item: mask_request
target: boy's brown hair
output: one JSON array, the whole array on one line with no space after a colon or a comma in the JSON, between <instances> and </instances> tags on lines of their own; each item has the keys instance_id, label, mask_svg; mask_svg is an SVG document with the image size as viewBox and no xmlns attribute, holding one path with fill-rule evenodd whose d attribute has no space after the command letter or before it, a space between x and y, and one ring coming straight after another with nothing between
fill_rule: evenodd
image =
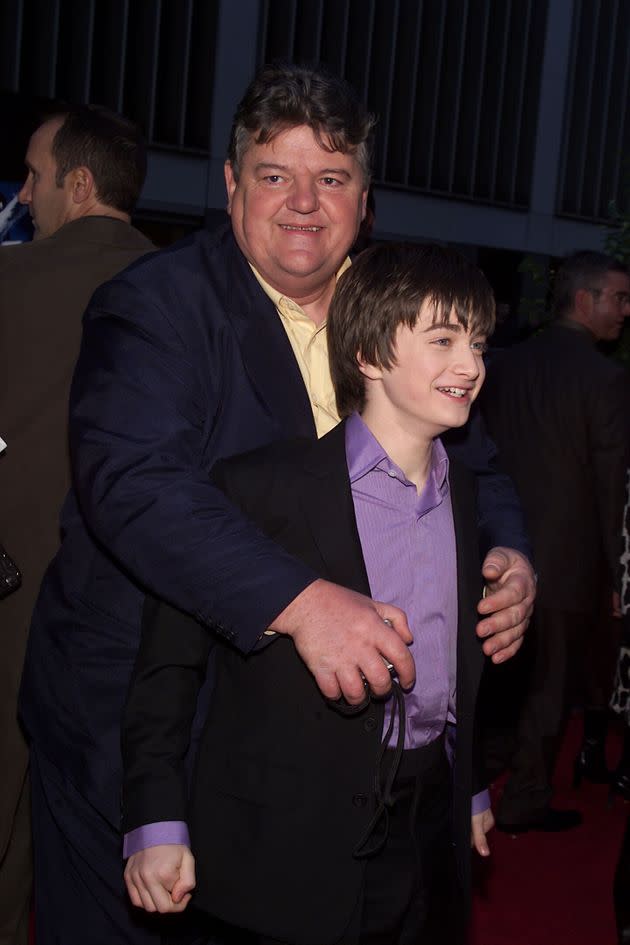
<instances>
[{"instance_id":1,"label":"boy's brown hair","mask_svg":"<svg viewBox=\"0 0 630 945\"><path fill-rule=\"evenodd\" d=\"M452 311L463 327L487 336L493 331L495 322L495 303L492 289L483 273L471 262L453 249L431 244L383 243L370 248L358 256L351 267L340 277L329 310L327 331L331 373L339 413L343 417L365 405L365 380L357 360L358 354L366 363L388 369L395 365L395 343L398 325L414 326L425 303L433 307L435 323L447 323Z\"/></svg>"}]
</instances>

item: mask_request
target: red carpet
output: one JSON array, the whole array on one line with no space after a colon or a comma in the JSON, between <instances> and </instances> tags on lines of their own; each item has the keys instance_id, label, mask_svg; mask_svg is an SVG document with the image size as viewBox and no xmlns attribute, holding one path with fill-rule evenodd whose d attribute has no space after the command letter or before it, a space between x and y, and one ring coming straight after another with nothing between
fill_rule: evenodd
<instances>
[{"instance_id":1,"label":"red carpet","mask_svg":"<svg viewBox=\"0 0 630 945\"><path fill-rule=\"evenodd\" d=\"M490 836L491 856L487 862L477 857L471 945L617 945L612 902L613 874L630 805L617 798L610 809L607 805L607 787L583 783L577 791L572 788L572 765L581 739L581 718L571 720L559 762L555 782L554 807L580 809L585 820L581 826L563 834L530 833L513 838L494 830ZM608 750L610 766L616 764L620 748L619 730L609 735ZM501 789L498 785L493 787L493 803Z\"/></svg>"}]
</instances>

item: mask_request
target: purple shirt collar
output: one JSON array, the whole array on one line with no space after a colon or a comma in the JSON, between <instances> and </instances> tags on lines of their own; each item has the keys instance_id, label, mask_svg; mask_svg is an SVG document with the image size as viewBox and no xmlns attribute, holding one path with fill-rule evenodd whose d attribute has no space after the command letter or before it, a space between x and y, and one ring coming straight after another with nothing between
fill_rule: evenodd
<instances>
[{"instance_id":1,"label":"purple shirt collar","mask_svg":"<svg viewBox=\"0 0 630 945\"><path fill-rule=\"evenodd\" d=\"M415 490L415 485L408 480L404 473L389 457L385 450L365 423L359 414L355 412L349 416L346 422L346 454L350 481L352 485L375 468L380 468L389 475L394 476L405 485ZM418 516L422 515L439 504L441 500L448 491L448 478L449 464L446 452L440 439L436 438L433 443L430 471L425 487L419 497Z\"/></svg>"}]
</instances>

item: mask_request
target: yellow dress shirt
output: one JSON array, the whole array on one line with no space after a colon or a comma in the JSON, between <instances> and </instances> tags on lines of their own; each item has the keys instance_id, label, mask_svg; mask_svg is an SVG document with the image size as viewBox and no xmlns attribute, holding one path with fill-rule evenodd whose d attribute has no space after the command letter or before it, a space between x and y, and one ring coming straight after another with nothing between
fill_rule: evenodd
<instances>
[{"instance_id":1,"label":"yellow dress shirt","mask_svg":"<svg viewBox=\"0 0 630 945\"><path fill-rule=\"evenodd\" d=\"M297 303L278 292L266 282L257 270L250 263L253 273L264 291L275 306L287 335L299 367L310 401L318 437L322 436L336 426L340 419L336 406L335 396L330 374L325 323L318 327ZM337 273L336 279L352 264L348 257Z\"/></svg>"}]
</instances>

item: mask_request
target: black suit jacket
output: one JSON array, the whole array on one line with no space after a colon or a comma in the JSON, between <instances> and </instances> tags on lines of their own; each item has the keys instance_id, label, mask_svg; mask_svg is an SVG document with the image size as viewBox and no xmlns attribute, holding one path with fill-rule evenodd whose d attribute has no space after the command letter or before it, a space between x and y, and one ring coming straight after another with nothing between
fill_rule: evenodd
<instances>
[{"instance_id":1,"label":"black suit jacket","mask_svg":"<svg viewBox=\"0 0 630 945\"><path fill-rule=\"evenodd\" d=\"M501 461L515 483L521 497L539 579L537 599L539 605L567 611L592 612L600 606L603 581L611 585L618 567L630 414L630 399L627 370L598 351L591 336L584 330L558 323L496 358L490 368L482 396L483 411L491 433L499 447Z\"/></svg>"},{"instance_id":2,"label":"black suit jacket","mask_svg":"<svg viewBox=\"0 0 630 945\"><path fill-rule=\"evenodd\" d=\"M374 810L373 778L382 734L383 706L377 701L354 717L344 717L328 705L287 637L245 658L224 644L217 646L216 681L207 724L202 737L192 795L188 805L182 764L197 691L208 655L209 635L191 619L163 604L147 608L140 650L125 715L123 753L126 764L124 815L126 831L152 821L185 819L190 823L197 866L196 904L231 923L302 945L321 945L339 939L358 898L364 863L352 854ZM317 443L280 444L219 465L216 476L222 487L269 535L323 577L367 595L370 591L357 532L345 454L344 423ZM476 606L481 588L473 476L453 461L450 476L456 536L459 607L457 686L457 755L454 780L454 820L459 868L465 888L468 884L470 848L470 803L473 790L472 762L474 710L483 657L475 632ZM246 558L243 568L256 567L256 562Z\"/></svg>"}]
</instances>

